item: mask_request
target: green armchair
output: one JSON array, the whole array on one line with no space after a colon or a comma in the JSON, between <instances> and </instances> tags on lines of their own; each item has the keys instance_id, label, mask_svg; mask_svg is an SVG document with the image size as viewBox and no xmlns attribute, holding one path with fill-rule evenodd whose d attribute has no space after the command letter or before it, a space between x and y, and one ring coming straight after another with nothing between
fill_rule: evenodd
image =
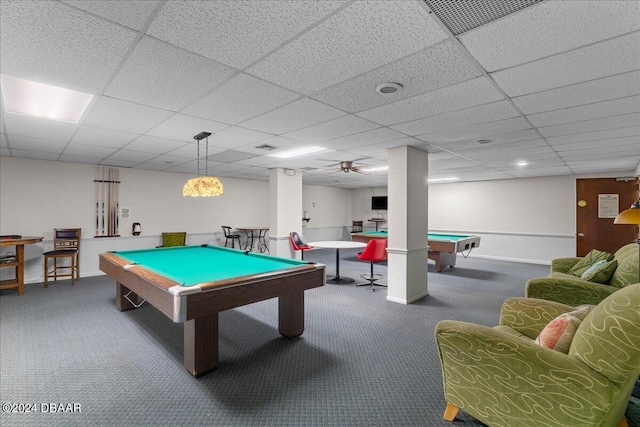
<instances>
[{"instance_id":1,"label":"green armchair","mask_svg":"<svg viewBox=\"0 0 640 427\"><path fill-rule=\"evenodd\" d=\"M547 324L561 314L575 310L574 307L555 302L528 298L510 298L503 305L500 316L500 325L493 328L457 321L440 321L436 327L435 334L443 372L444 393L447 404L444 418L452 422L459 408L487 425L508 427L541 426L583 427L588 426L627 426L625 413L632 390L640 372L640 284L634 284L619 290L596 306L578 326L567 354L541 346L534 341Z\"/></svg>"},{"instance_id":2,"label":"green armchair","mask_svg":"<svg viewBox=\"0 0 640 427\"><path fill-rule=\"evenodd\" d=\"M542 299L559 302L574 306L585 304L597 304L613 293L626 286L639 282L638 257L638 243L630 243L616 251L613 259L617 261L617 266L609 282L605 284L591 282L580 278L569 273L571 269L581 258L577 257L553 259L551 266L551 274L544 278L534 278L527 281L525 291L525 297Z\"/></svg>"}]
</instances>

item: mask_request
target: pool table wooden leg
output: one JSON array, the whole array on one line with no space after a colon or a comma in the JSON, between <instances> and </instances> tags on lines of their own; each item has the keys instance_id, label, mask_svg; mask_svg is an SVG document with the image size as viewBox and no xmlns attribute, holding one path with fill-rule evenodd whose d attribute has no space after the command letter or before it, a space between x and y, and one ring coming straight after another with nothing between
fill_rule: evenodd
<instances>
[{"instance_id":1,"label":"pool table wooden leg","mask_svg":"<svg viewBox=\"0 0 640 427\"><path fill-rule=\"evenodd\" d=\"M296 337L302 334L304 330L304 291L300 291L292 294L281 296L279 298L279 331L281 335L290 338Z\"/></svg>"},{"instance_id":2,"label":"pool table wooden leg","mask_svg":"<svg viewBox=\"0 0 640 427\"><path fill-rule=\"evenodd\" d=\"M211 371L217 367L218 361L218 312L210 315L190 320L184 323L184 367L195 377L203 375Z\"/></svg>"}]
</instances>

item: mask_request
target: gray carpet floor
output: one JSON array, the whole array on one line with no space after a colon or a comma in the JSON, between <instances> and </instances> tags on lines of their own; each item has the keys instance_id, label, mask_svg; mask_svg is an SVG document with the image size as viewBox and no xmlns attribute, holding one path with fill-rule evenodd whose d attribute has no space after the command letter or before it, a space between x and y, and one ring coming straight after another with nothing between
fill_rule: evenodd
<instances>
[{"instance_id":1,"label":"gray carpet floor","mask_svg":"<svg viewBox=\"0 0 640 427\"><path fill-rule=\"evenodd\" d=\"M115 283L107 276L84 278L71 287L68 281L55 283L45 290L41 284L28 285L22 298L14 291L0 291L0 402L34 404L80 404L80 413L0 413L1 426L174 426L178 425L253 426L477 426L483 425L462 411L452 424L441 419L446 405L442 393L441 372L433 332L439 319L456 319L494 326L502 303L508 296L523 296L525 279L548 274L546 266L459 257L457 267L437 274L429 263L429 296L408 306L386 301L386 289L378 288L374 291L353 285L329 285L306 292L306 330L301 338L290 340L280 337L277 330L277 300L270 300L220 313L220 366L213 372L196 380L182 367L182 324L175 324L150 305L122 313L115 308ZM354 252L342 251L341 275L357 278L368 270L368 264L356 260ZM329 277L334 274L335 252L319 249L305 254L306 259L326 263ZM640 427L640 405L632 400L628 409L629 426ZM384 263L375 266L376 273L387 274Z\"/></svg>"}]
</instances>

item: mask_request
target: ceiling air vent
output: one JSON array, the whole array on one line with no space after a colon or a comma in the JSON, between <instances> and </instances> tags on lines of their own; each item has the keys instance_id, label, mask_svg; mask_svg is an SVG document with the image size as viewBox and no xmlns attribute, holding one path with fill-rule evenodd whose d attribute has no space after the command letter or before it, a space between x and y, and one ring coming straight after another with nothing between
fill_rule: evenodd
<instances>
[{"instance_id":1,"label":"ceiling air vent","mask_svg":"<svg viewBox=\"0 0 640 427\"><path fill-rule=\"evenodd\" d=\"M269 151L275 150L277 147L266 144L262 144L262 145L257 146L254 148L259 149Z\"/></svg>"},{"instance_id":2,"label":"ceiling air vent","mask_svg":"<svg viewBox=\"0 0 640 427\"><path fill-rule=\"evenodd\" d=\"M533 5L542 0L494 0L472 1L430 0L424 0L429 8L454 35L458 35Z\"/></svg>"}]
</instances>

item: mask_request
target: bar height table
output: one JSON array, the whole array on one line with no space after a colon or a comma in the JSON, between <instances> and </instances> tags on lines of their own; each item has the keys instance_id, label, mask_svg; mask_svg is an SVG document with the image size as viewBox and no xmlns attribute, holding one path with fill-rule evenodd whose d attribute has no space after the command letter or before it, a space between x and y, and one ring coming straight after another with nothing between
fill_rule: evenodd
<instances>
[{"instance_id":1,"label":"bar height table","mask_svg":"<svg viewBox=\"0 0 640 427\"><path fill-rule=\"evenodd\" d=\"M11 246L16 246L16 258L8 262L4 262L0 263L0 267L15 267L15 278L0 281L0 289L18 289L18 295L23 295L24 291L24 246L27 244L32 244L41 242L44 238L40 236L2 236L0 239L0 247Z\"/></svg>"},{"instance_id":2,"label":"bar height table","mask_svg":"<svg viewBox=\"0 0 640 427\"><path fill-rule=\"evenodd\" d=\"M323 248L336 249L336 274L334 278L325 280L327 284L338 284L353 283L354 279L340 276L339 268L340 254L340 249L361 249L366 247L366 243L349 241L319 241L315 242L310 242L307 244L315 248Z\"/></svg>"}]
</instances>

